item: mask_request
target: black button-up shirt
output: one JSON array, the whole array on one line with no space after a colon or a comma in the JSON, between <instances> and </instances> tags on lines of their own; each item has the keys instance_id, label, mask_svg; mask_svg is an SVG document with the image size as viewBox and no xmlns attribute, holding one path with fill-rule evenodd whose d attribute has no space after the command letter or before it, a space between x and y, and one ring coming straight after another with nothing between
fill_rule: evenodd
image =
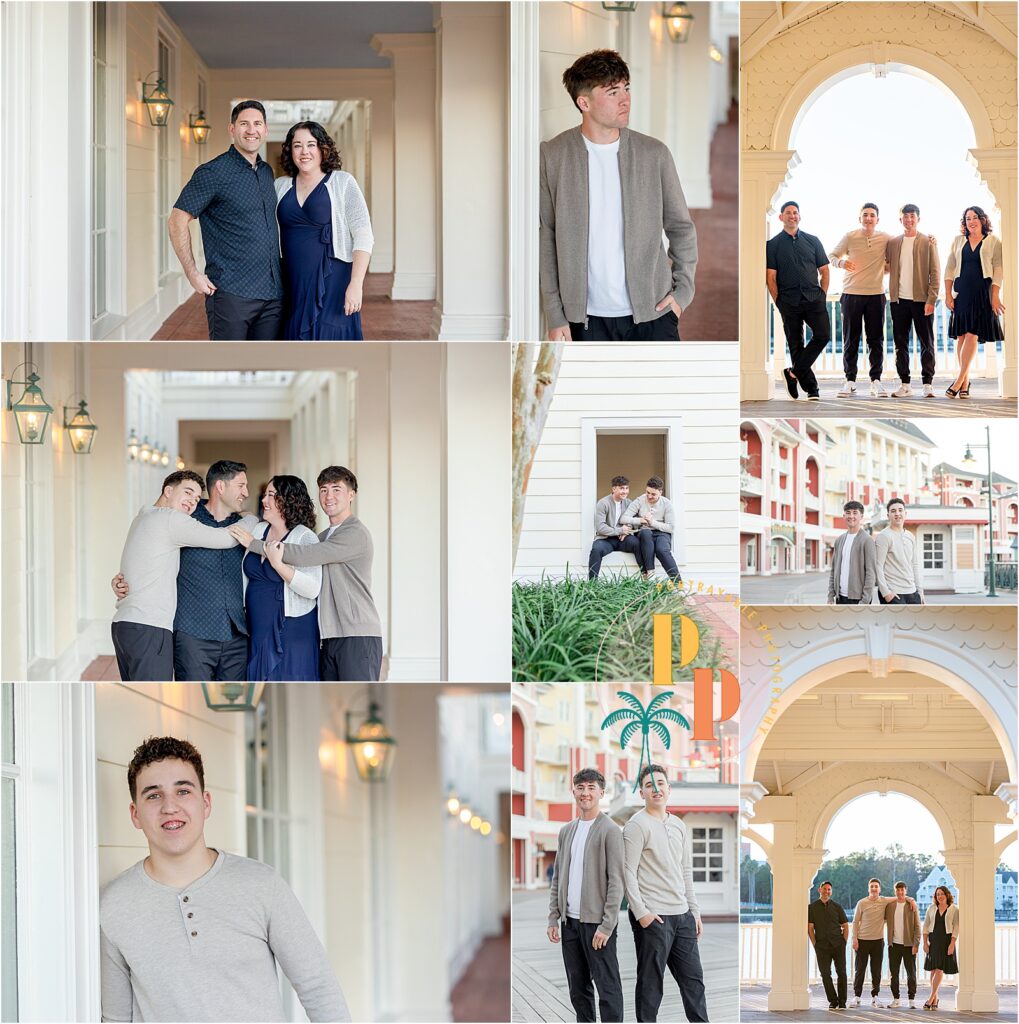
<instances>
[{"instance_id":1,"label":"black button-up shirt","mask_svg":"<svg viewBox=\"0 0 1019 1024\"><path fill-rule=\"evenodd\" d=\"M239 544L227 549L214 549L191 547L181 548L177 587L177 605L174 629L199 639L224 642L239 634L248 635L243 604L242 562L246 551ZM224 528L243 519L241 513L234 513L218 522L208 510L206 499L202 499L192 515L198 522L217 528Z\"/></svg>"},{"instance_id":2,"label":"black button-up shirt","mask_svg":"<svg viewBox=\"0 0 1019 1024\"><path fill-rule=\"evenodd\" d=\"M270 300L282 298L282 289L275 187L271 167L258 156L254 166L231 145L228 151L197 168L175 203L175 207L197 218L201 227L206 263L206 274L217 288L226 293L252 299Z\"/></svg>"},{"instance_id":3,"label":"black button-up shirt","mask_svg":"<svg viewBox=\"0 0 1019 1024\"><path fill-rule=\"evenodd\" d=\"M793 236L784 230L768 240L766 245L767 269L777 271L778 302L798 306L825 299L825 293L819 285L817 269L828 265L829 260L819 238L800 230Z\"/></svg>"},{"instance_id":4,"label":"black button-up shirt","mask_svg":"<svg viewBox=\"0 0 1019 1024\"><path fill-rule=\"evenodd\" d=\"M819 897L808 906L808 923L814 926L815 939L816 945L824 947L832 947L844 943L842 924L848 923L845 912L841 905L830 898L826 905Z\"/></svg>"}]
</instances>

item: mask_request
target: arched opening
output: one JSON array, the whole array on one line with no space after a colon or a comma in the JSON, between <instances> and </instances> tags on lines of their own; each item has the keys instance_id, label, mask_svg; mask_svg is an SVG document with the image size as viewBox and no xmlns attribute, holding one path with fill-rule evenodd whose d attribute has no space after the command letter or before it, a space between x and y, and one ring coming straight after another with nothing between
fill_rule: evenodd
<instances>
[{"instance_id":1,"label":"arched opening","mask_svg":"<svg viewBox=\"0 0 1019 1024\"><path fill-rule=\"evenodd\" d=\"M786 573L793 572L795 568L795 549L790 539L782 535L777 535L773 533L769 547L770 568L772 573Z\"/></svg>"},{"instance_id":2,"label":"arched opening","mask_svg":"<svg viewBox=\"0 0 1019 1024\"><path fill-rule=\"evenodd\" d=\"M512 815L525 815L527 786L526 775L526 751L525 744L527 732L526 725L518 707L514 704L512 708L511 725L511 762L512 766L511 807ZM512 836L512 868L514 885L524 885L527 881L527 862L526 839L522 837Z\"/></svg>"},{"instance_id":3,"label":"arched opening","mask_svg":"<svg viewBox=\"0 0 1019 1024\"><path fill-rule=\"evenodd\" d=\"M861 203L877 203L880 213L878 229L894 236L901 233L897 210L909 201L921 209L920 230L937 239L942 271L965 206L974 204L985 208L998 229L997 199L977 173L971 153L978 139L968 106L939 77L922 67L898 61L876 66L868 54L868 62L844 68L817 84L802 100L788 129L787 149L795 151L786 180L776 192L768 226L768 237L783 229L777 214L783 202L793 198L801 205L803 228L821 239L827 253L832 253L845 233L858 227ZM828 301L832 341L813 367L818 376L841 377L844 373L841 299L844 270L831 268ZM954 341L947 334L950 313L940 300L934 309L937 371L946 371L955 366ZM923 110L939 127L936 133L902 132L901 110ZM885 308L883 377L895 377L890 307ZM864 160L847 159L846 143L849 138L864 140L868 152L881 154L880 159ZM982 346L979 365L981 376L995 375L999 347ZM772 314L771 351L778 357L784 344L780 318ZM910 355L919 376L919 347ZM866 353L858 357L865 377Z\"/></svg>"},{"instance_id":4,"label":"arched opening","mask_svg":"<svg viewBox=\"0 0 1019 1024\"><path fill-rule=\"evenodd\" d=\"M1003 841L995 829L1011 830L1005 803L996 795L1010 778L1015 759L1001 719L979 687L937 669L932 650L929 662L897 656L892 664L880 660L882 637L871 634L869 644L877 660L837 658L838 643L817 637L818 669L803 672L795 654L781 672L794 680L761 717L757 708L747 707L743 727L764 735L744 752L744 785L759 787L745 835L765 852L773 884L772 918L745 927L742 982L759 986L755 997L770 1010L804 1009L825 997L811 987L820 980L801 925L803 904L816 897L821 876L837 875L849 919L868 879L877 876L886 895L900 875L926 912L925 894L949 874L957 887L960 916L966 913L973 946L947 1002L961 1009L997 1009L1003 962L1007 965L1011 926L996 924L996 889L1008 885L1007 872L999 882L995 874ZM755 959L768 966L768 977L745 975ZM921 968L918 983L927 985Z\"/></svg>"}]
</instances>

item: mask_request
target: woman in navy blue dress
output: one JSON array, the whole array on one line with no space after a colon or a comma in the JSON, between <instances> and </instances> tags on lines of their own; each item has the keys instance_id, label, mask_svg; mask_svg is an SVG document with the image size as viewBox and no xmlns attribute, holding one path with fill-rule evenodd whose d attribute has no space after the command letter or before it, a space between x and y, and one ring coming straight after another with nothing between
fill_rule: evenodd
<instances>
[{"instance_id":1,"label":"woman in navy blue dress","mask_svg":"<svg viewBox=\"0 0 1019 1024\"><path fill-rule=\"evenodd\" d=\"M282 148L281 161L285 176L275 180L285 288L284 340L359 340L363 338L360 313L363 301L363 285L374 241L367 206L355 179L341 169L341 160L332 139L318 122L301 121L290 129Z\"/></svg>"},{"instance_id":2,"label":"woman in navy blue dress","mask_svg":"<svg viewBox=\"0 0 1019 1024\"><path fill-rule=\"evenodd\" d=\"M978 346L986 341L995 344L1004 337L999 315L1005 311L999 297L1003 274L1001 242L993 233L989 219L981 208L976 206L965 209L961 222L961 234L953 241L945 271L945 302L951 313L948 335L956 340L956 350L960 367L958 376L945 393L951 398L968 399L970 394L969 370Z\"/></svg>"},{"instance_id":3,"label":"woman in navy blue dress","mask_svg":"<svg viewBox=\"0 0 1019 1024\"><path fill-rule=\"evenodd\" d=\"M322 578L321 567L297 568L284 563L282 549L274 545L267 550L258 545L258 551L248 551L242 563L245 580L245 609L249 635L247 677L249 681L318 681L319 631L317 617L317 600ZM303 482L295 476L277 475L272 478L263 497L263 522L251 533L237 538L249 548L252 539L302 544L317 543L314 506Z\"/></svg>"}]
</instances>

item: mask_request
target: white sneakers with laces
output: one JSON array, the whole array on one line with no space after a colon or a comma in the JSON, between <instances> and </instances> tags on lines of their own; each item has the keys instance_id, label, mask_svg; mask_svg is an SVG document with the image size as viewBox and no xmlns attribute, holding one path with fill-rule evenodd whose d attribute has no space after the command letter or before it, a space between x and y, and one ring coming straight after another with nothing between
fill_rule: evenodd
<instances>
[{"instance_id":1,"label":"white sneakers with laces","mask_svg":"<svg viewBox=\"0 0 1019 1024\"><path fill-rule=\"evenodd\" d=\"M884 398L888 397L888 393L884 389L879 379L870 382L869 395L871 397L879 397Z\"/></svg>"},{"instance_id":2,"label":"white sneakers with laces","mask_svg":"<svg viewBox=\"0 0 1019 1024\"><path fill-rule=\"evenodd\" d=\"M857 390L855 381L851 381L846 379L841 389L837 393L837 397L850 397L856 394Z\"/></svg>"},{"instance_id":3,"label":"white sneakers with laces","mask_svg":"<svg viewBox=\"0 0 1019 1024\"><path fill-rule=\"evenodd\" d=\"M900 398L912 396L913 392L910 383L902 382L896 390L892 392L891 397Z\"/></svg>"}]
</instances>

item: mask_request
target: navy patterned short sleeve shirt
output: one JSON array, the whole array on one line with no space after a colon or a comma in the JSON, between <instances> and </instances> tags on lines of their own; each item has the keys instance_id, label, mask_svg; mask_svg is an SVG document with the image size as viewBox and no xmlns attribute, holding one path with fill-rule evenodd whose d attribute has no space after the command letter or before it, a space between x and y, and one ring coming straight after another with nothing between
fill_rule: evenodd
<instances>
[{"instance_id":1,"label":"navy patterned short sleeve shirt","mask_svg":"<svg viewBox=\"0 0 1019 1024\"><path fill-rule=\"evenodd\" d=\"M175 206L199 220L206 259L206 274L217 288L226 293L252 299L271 300L282 298L278 224L276 217L276 196L272 169L258 156L254 166L231 145L225 153L198 167L176 201Z\"/></svg>"}]
</instances>

